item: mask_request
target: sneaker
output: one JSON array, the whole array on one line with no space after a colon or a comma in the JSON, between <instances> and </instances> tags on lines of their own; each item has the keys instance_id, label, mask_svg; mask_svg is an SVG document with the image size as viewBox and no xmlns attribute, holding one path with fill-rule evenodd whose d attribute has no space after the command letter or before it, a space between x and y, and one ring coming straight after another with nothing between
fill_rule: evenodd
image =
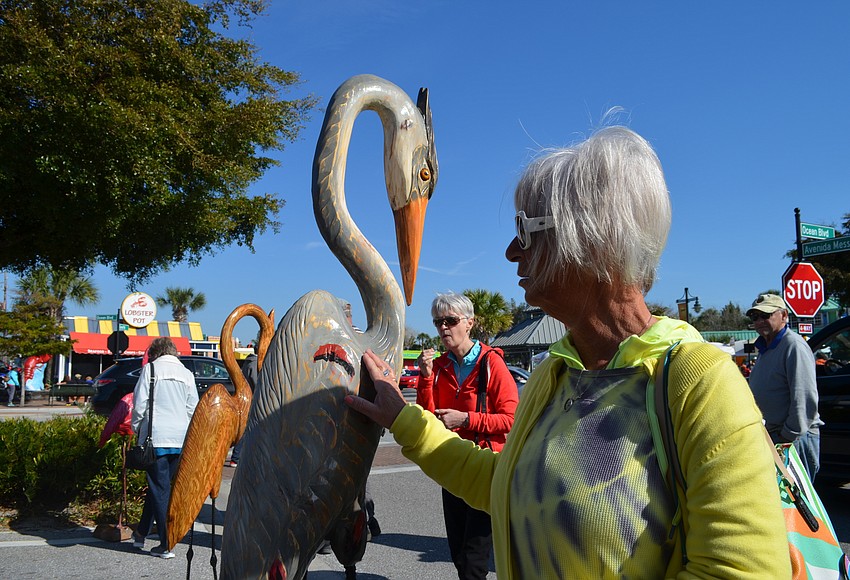
<instances>
[{"instance_id":1,"label":"sneaker","mask_svg":"<svg viewBox=\"0 0 850 580\"><path fill-rule=\"evenodd\" d=\"M170 559L175 557L175 555L172 551L166 550L168 549L161 545L155 547L151 549L150 554L163 559Z\"/></svg>"},{"instance_id":2,"label":"sneaker","mask_svg":"<svg viewBox=\"0 0 850 580\"><path fill-rule=\"evenodd\" d=\"M238 462L236 461L232 461L232 460L228 463L229 467L235 468L236 466L237 468Z\"/></svg>"},{"instance_id":3,"label":"sneaker","mask_svg":"<svg viewBox=\"0 0 850 580\"><path fill-rule=\"evenodd\" d=\"M7 406L10 407L15 407L17 406L13 403L9 402Z\"/></svg>"},{"instance_id":4,"label":"sneaker","mask_svg":"<svg viewBox=\"0 0 850 580\"><path fill-rule=\"evenodd\" d=\"M327 555L332 553L332 550L330 542L326 539L320 546L317 552L318 554Z\"/></svg>"},{"instance_id":5,"label":"sneaker","mask_svg":"<svg viewBox=\"0 0 850 580\"><path fill-rule=\"evenodd\" d=\"M144 549L145 545L145 537L141 536L141 535L134 531L132 535L133 543L133 547L139 549Z\"/></svg>"}]
</instances>

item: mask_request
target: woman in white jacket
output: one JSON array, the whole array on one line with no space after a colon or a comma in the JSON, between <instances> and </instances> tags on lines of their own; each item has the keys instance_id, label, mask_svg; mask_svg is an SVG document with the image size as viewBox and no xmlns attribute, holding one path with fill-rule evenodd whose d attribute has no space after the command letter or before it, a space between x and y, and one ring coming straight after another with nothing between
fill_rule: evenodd
<instances>
[{"instance_id":1,"label":"woman in white jacket","mask_svg":"<svg viewBox=\"0 0 850 580\"><path fill-rule=\"evenodd\" d=\"M134 405L132 419L133 430L142 440L148 432L151 375L154 377L154 391L152 441L156 452L157 460L147 471L148 488L141 519L133 535L134 547L142 549L155 519L161 544L151 549L151 554L166 559L174 557L174 553L168 550L166 544L167 509L171 491L171 482L177 467L185 436L198 400L198 394L193 374L178 360L176 347L169 337L160 337L153 341L148 350L148 364L144 365L134 391Z\"/></svg>"}]
</instances>

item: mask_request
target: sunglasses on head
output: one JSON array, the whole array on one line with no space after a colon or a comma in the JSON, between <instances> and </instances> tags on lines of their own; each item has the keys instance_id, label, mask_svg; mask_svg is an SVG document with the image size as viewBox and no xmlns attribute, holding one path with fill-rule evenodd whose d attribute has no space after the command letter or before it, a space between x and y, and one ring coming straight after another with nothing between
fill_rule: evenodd
<instances>
[{"instance_id":1,"label":"sunglasses on head","mask_svg":"<svg viewBox=\"0 0 850 580\"><path fill-rule=\"evenodd\" d=\"M434 326L439 328L445 324L448 329L455 326L463 319L467 317L446 316L448 317L434 318L433 320Z\"/></svg>"},{"instance_id":2,"label":"sunglasses on head","mask_svg":"<svg viewBox=\"0 0 850 580\"><path fill-rule=\"evenodd\" d=\"M524 211L518 211L515 218L516 234L520 249L527 250L531 245L531 234L535 232L547 230L554 227L554 218L551 216L546 216L529 218Z\"/></svg>"},{"instance_id":3,"label":"sunglasses on head","mask_svg":"<svg viewBox=\"0 0 850 580\"><path fill-rule=\"evenodd\" d=\"M774 314L772 313L756 312L748 316L754 322L760 320L767 320Z\"/></svg>"}]
</instances>

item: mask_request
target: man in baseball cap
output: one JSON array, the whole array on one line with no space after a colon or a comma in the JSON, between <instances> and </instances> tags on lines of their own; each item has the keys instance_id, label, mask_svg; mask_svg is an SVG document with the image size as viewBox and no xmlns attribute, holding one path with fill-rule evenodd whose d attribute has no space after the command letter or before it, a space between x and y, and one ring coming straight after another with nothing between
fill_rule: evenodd
<instances>
[{"instance_id":1,"label":"man in baseball cap","mask_svg":"<svg viewBox=\"0 0 850 580\"><path fill-rule=\"evenodd\" d=\"M746 313L759 336L755 343L759 356L749 378L749 384L757 403L762 411L766 427L775 443L792 442L813 481L819 468L819 426L823 424L818 413L818 396L813 353L804 339L788 328L788 307L781 296L767 293L759 295Z\"/></svg>"},{"instance_id":2,"label":"man in baseball cap","mask_svg":"<svg viewBox=\"0 0 850 580\"><path fill-rule=\"evenodd\" d=\"M784 300L781 296L774 294L760 294L752 304L752 307L747 311L746 315L751 318L754 313L759 312L765 314L772 314L778 310L783 310L787 312L787 306Z\"/></svg>"}]
</instances>

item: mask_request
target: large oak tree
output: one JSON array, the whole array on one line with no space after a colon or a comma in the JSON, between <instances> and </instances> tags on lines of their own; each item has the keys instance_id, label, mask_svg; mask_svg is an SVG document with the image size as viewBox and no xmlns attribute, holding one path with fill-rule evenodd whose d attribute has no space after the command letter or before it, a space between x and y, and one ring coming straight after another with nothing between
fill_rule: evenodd
<instances>
[{"instance_id":1,"label":"large oak tree","mask_svg":"<svg viewBox=\"0 0 850 580\"><path fill-rule=\"evenodd\" d=\"M274 220L282 202L274 194L248 195L248 186L276 161L267 155L296 138L315 100L310 96L285 100L281 96L300 82L298 76L262 61L250 41L225 36L233 18L245 25L264 10L264 0L218 0L199 5L183 0L0 0L0 231L0 265L21 272L40 264L84 269L94 263L108 265L116 274L138 282L178 261L197 264L202 257L232 243L251 245L255 235L280 224Z\"/></svg>"}]
</instances>

